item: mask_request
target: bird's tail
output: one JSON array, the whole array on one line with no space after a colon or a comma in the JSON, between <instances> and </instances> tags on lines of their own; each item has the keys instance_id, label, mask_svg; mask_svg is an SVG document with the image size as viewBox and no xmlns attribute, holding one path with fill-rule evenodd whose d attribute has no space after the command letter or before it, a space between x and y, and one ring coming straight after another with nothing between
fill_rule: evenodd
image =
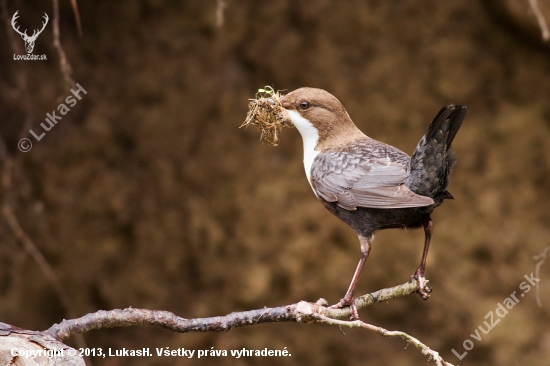
<instances>
[{"instance_id":1,"label":"bird's tail","mask_svg":"<svg viewBox=\"0 0 550 366\"><path fill-rule=\"evenodd\" d=\"M451 148L451 144L465 117L466 113L466 107L462 106L447 105L440 110L428 128L425 134L417 146L415 151L412 156L407 179L405 183L412 191L420 195L427 196L435 199L452 198L452 196L446 189L449 183L449 175L456 161L454 154Z\"/></svg>"}]
</instances>

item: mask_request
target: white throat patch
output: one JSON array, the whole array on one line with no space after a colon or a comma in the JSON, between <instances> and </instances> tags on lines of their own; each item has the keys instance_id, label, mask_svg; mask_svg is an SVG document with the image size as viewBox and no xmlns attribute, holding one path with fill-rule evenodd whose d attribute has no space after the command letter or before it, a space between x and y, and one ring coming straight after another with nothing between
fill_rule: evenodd
<instances>
[{"instance_id":1,"label":"white throat patch","mask_svg":"<svg viewBox=\"0 0 550 366\"><path fill-rule=\"evenodd\" d=\"M291 110L286 110L291 121L301 134L303 140L304 154L304 167L308 181L311 185L310 177L312 164L315 158L320 152L320 151L315 150L319 140L319 134L317 130L310 121L301 116L298 112Z\"/></svg>"}]
</instances>

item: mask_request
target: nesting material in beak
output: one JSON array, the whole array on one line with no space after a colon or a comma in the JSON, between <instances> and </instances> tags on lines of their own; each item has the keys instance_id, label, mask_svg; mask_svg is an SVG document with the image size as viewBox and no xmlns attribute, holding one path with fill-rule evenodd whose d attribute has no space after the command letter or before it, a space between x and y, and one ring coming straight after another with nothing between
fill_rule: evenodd
<instances>
[{"instance_id":1,"label":"nesting material in beak","mask_svg":"<svg viewBox=\"0 0 550 366\"><path fill-rule=\"evenodd\" d=\"M271 87L267 86L263 89L259 89L256 95L256 99L250 99L248 112L245 121L240 127L246 127L250 125L254 126L261 131L260 139L273 146L277 146L279 141L278 136L283 127L293 127L288 118L287 114L280 101L281 95L279 91L275 92Z\"/></svg>"}]
</instances>

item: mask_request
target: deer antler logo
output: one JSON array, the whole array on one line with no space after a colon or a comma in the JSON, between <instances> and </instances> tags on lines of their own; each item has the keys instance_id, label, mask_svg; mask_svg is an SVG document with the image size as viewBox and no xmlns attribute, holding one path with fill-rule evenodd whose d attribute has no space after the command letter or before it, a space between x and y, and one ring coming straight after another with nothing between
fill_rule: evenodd
<instances>
[{"instance_id":1,"label":"deer antler logo","mask_svg":"<svg viewBox=\"0 0 550 366\"><path fill-rule=\"evenodd\" d=\"M35 42L37 38L45 28L48 22L49 18L45 12L45 16L44 14L45 21L40 31L34 30L32 36L27 36L27 29L23 32L19 31L19 25L16 29L16 20L19 16L18 15L18 11L12 16L12 21L11 23L14 30L19 34L20 34L25 43L25 47L28 54L32 53L35 45Z\"/></svg>"}]
</instances>

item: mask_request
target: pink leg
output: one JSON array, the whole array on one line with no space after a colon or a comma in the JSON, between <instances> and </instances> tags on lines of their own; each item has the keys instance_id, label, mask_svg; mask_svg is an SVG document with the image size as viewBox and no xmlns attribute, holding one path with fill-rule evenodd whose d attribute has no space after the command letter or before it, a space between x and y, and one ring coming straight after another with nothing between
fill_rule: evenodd
<instances>
[{"instance_id":1,"label":"pink leg","mask_svg":"<svg viewBox=\"0 0 550 366\"><path fill-rule=\"evenodd\" d=\"M417 293L419 293L423 300L427 300L430 295L429 295L432 291L425 283L425 277L424 279L426 263L429 248L431 237L433 233L433 224L431 218L429 218L423 223L425 234L425 243L422 257L421 262L419 266L411 278L415 278L418 284L418 288Z\"/></svg>"},{"instance_id":2,"label":"pink leg","mask_svg":"<svg viewBox=\"0 0 550 366\"><path fill-rule=\"evenodd\" d=\"M349 304L353 319L358 320L359 318L357 308L355 304L353 294L361 272L364 265L369 256L373 237L365 237L359 234L359 239L361 246L361 257L358 264L348 289L345 295L337 304L330 306L330 308L341 308Z\"/></svg>"}]
</instances>

